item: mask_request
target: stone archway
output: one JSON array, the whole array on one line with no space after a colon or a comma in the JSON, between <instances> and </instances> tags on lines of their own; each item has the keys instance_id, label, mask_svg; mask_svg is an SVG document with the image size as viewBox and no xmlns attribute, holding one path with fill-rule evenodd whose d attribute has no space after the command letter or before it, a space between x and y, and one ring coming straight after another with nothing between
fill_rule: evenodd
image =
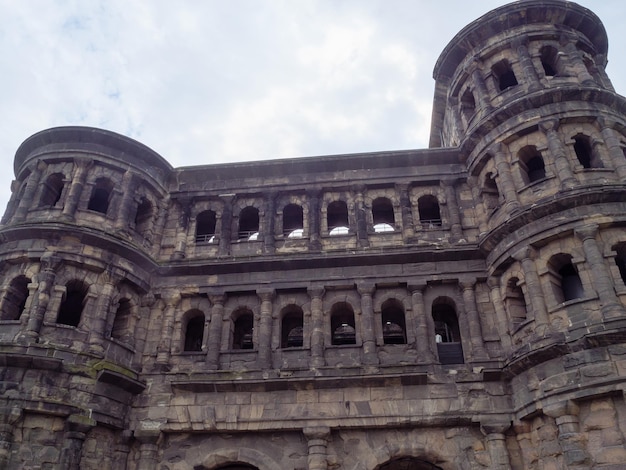
<instances>
[{"instance_id":1,"label":"stone archway","mask_svg":"<svg viewBox=\"0 0 626 470\"><path fill-rule=\"evenodd\" d=\"M258 467L244 463L228 463L230 464L222 465L220 466L215 468L215 470L259 470ZM207 467L201 466L203 467L195 467L195 470L199 470L201 469L203 470Z\"/></svg>"},{"instance_id":2,"label":"stone archway","mask_svg":"<svg viewBox=\"0 0 626 470\"><path fill-rule=\"evenodd\" d=\"M442 470L441 468L427 461L419 459L412 457L402 457L395 459L391 460L375 468L375 470Z\"/></svg>"}]
</instances>

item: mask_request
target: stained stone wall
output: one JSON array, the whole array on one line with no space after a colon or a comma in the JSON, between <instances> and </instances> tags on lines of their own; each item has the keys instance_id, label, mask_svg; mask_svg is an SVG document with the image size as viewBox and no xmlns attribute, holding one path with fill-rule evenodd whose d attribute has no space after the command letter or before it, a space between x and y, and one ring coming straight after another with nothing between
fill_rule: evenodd
<instances>
[{"instance_id":1,"label":"stained stone wall","mask_svg":"<svg viewBox=\"0 0 626 470\"><path fill-rule=\"evenodd\" d=\"M592 12L569 1L533 0L504 5L469 24L446 46L434 68L435 90L430 149L176 168L144 145L108 131L77 127L47 129L27 139L16 152L13 192L0 226L0 468L162 470L334 470L621 469L626 461L626 235L626 100L615 92L605 71L608 46L603 24Z\"/></svg>"}]
</instances>

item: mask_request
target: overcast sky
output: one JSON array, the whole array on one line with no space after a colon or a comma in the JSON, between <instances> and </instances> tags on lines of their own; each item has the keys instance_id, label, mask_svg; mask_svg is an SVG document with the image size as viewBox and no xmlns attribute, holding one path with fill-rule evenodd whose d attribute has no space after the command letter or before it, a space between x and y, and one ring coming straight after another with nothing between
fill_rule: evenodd
<instances>
[{"instance_id":1,"label":"overcast sky","mask_svg":"<svg viewBox=\"0 0 626 470\"><path fill-rule=\"evenodd\" d=\"M53 126L76 125L99 127L132 137L158 152L174 166L427 147L434 85L431 72L441 51L462 27L488 11L508 2L489 0L178 0L0 0L0 83L2 87L0 125L0 162L5 169L0 174L0 213L8 201L14 153L22 141L34 133ZM609 36L609 74L618 92L626 94L626 4L621 0L587 0L578 2L594 11L603 20Z\"/></svg>"}]
</instances>

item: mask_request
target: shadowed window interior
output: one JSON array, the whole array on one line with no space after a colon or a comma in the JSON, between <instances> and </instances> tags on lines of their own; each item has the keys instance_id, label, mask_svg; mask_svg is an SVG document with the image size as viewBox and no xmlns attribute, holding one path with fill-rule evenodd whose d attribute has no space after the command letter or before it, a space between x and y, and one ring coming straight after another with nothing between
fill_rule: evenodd
<instances>
[{"instance_id":1,"label":"shadowed window interior","mask_svg":"<svg viewBox=\"0 0 626 470\"><path fill-rule=\"evenodd\" d=\"M535 146L525 146L519 151L518 156L524 181L528 184L544 179L546 176L544 160L541 154Z\"/></svg>"},{"instance_id":2,"label":"shadowed window interior","mask_svg":"<svg viewBox=\"0 0 626 470\"><path fill-rule=\"evenodd\" d=\"M291 305L293 306L286 307L282 317L281 326L281 348L302 347L303 345L303 313L299 306Z\"/></svg>"},{"instance_id":3,"label":"shadowed window interior","mask_svg":"<svg viewBox=\"0 0 626 470\"><path fill-rule=\"evenodd\" d=\"M187 312L187 323L185 329L184 351L193 352L198 352L202 350L205 318L204 313L198 310L194 310Z\"/></svg>"},{"instance_id":4,"label":"shadowed window interior","mask_svg":"<svg viewBox=\"0 0 626 470\"><path fill-rule=\"evenodd\" d=\"M55 173L48 176L43 184L42 192L39 203L39 207L44 207L48 206L51 207L55 206L60 199L64 185L64 175L61 173Z\"/></svg>"},{"instance_id":5,"label":"shadowed window interior","mask_svg":"<svg viewBox=\"0 0 626 470\"><path fill-rule=\"evenodd\" d=\"M381 310L381 314L383 337L384 344L406 344L406 336L405 313L402 305L397 299L389 299L383 303Z\"/></svg>"},{"instance_id":6,"label":"shadowed window interior","mask_svg":"<svg viewBox=\"0 0 626 470\"><path fill-rule=\"evenodd\" d=\"M338 200L330 203L327 208L327 223L330 236L331 235L340 235L349 233L348 211L346 202Z\"/></svg>"},{"instance_id":7,"label":"shadowed window interior","mask_svg":"<svg viewBox=\"0 0 626 470\"><path fill-rule=\"evenodd\" d=\"M107 213L113 188L112 182L107 178L102 177L97 179L93 187L91 196L88 205L88 210L99 212L103 214Z\"/></svg>"},{"instance_id":8,"label":"shadowed window interior","mask_svg":"<svg viewBox=\"0 0 626 470\"><path fill-rule=\"evenodd\" d=\"M6 292L2 306L1 320L18 320L23 312L29 295L28 285L32 281L24 275L20 275L12 280Z\"/></svg>"},{"instance_id":9,"label":"shadowed window interior","mask_svg":"<svg viewBox=\"0 0 626 470\"><path fill-rule=\"evenodd\" d=\"M83 282L76 280L66 283L66 291L59 310L56 323L77 327L80 321L88 288Z\"/></svg>"},{"instance_id":10,"label":"shadowed window interior","mask_svg":"<svg viewBox=\"0 0 626 470\"><path fill-rule=\"evenodd\" d=\"M146 197L142 197L136 211L135 220L135 229L137 233L143 234L147 231L150 226L151 221L153 212L153 208L152 204Z\"/></svg>"},{"instance_id":11,"label":"shadowed window interior","mask_svg":"<svg viewBox=\"0 0 626 470\"><path fill-rule=\"evenodd\" d=\"M464 359L460 337L460 333L455 304L450 298L437 298L433 303L432 308L432 313L435 329L435 341L437 345L439 360L443 364L457 364L464 363Z\"/></svg>"},{"instance_id":12,"label":"shadowed window interior","mask_svg":"<svg viewBox=\"0 0 626 470\"><path fill-rule=\"evenodd\" d=\"M418 208L420 223L424 229L441 227L442 223L439 204L437 198L433 195L423 195L418 200Z\"/></svg>"},{"instance_id":13,"label":"shadowed window interior","mask_svg":"<svg viewBox=\"0 0 626 470\"><path fill-rule=\"evenodd\" d=\"M238 236L239 240L245 240L252 241L258 239L259 229L259 209L249 206L241 210L239 217L239 229Z\"/></svg>"},{"instance_id":14,"label":"shadowed window interior","mask_svg":"<svg viewBox=\"0 0 626 470\"><path fill-rule=\"evenodd\" d=\"M550 281L553 287L555 298L558 303L566 302L584 297L584 291L580 277L576 268L572 262L572 255L560 253L551 257L548 263L550 277Z\"/></svg>"},{"instance_id":15,"label":"shadowed window interior","mask_svg":"<svg viewBox=\"0 0 626 470\"><path fill-rule=\"evenodd\" d=\"M198 214L196 218L196 243L212 243L214 239L216 227L216 215L214 211L210 210L206 210Z\"/></svg>"},{"instance_id":16,"label":"shadowed window interior","mask_svg":"<svg viewBox=\"0 0 626 470\"><path fill-rule=\"evenodd\" d=\"M253 330L254 324L253 315L251 311L247 309L240 309L236 314L236 318L234 322L233 341L232 349L254 349L253 338Z\"/></svg>"},{"instance_id":17,"label":"shadowed window interior","mask_svg":"<svg viewBox=\"0 0 626 470\"><path fill-rule=\"evenodd\" d=\"M342 302L335 304L331 310L331 328L332 336L331 341L333 345L356 344L356 336L354 312L350 304L346 302Z\"/></svg>"},{"instance_id":18,"label":"shadowed window interior","mask_svg":"<svg viewBox=\"0 0 626 470\"><path fill-rule=\"evenodd\" d=\"M290 238L301 238L303 235L303 211L302 207L296 204L288 204L283 209L283 235Z\"/></svg>"}]
</instances>

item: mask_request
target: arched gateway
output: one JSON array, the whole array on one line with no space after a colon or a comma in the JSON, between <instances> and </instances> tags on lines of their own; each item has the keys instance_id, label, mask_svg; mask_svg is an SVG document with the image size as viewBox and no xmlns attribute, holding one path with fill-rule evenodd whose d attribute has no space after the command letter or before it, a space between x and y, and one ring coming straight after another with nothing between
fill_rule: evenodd
<instances>
[{"instance_id":1,"label":"arched gateway","mask_svg":"<svg viewBox=\"0 0 626 470\"><path fill-rule=\"evenodd\" d=\"M412 457L402 457L404 458L394 459L375 468L375 470L443 470L437 466L426 461L422 460Z\"/></svg>"}]
</instances>

